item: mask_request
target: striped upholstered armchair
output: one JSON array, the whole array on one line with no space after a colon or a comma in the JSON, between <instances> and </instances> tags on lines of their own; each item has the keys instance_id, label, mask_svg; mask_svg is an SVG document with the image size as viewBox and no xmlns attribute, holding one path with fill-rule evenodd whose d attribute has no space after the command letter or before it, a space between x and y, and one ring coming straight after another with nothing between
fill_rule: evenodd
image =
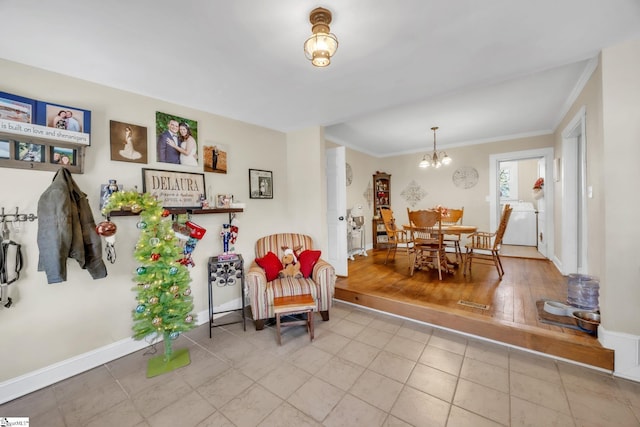
<instances>
[{"instance_id":1,"label":"striped upholstered armchair","mask_svg":"<svg viewBox=\"0 0 640 427\"><path fill-rule=\"evenodd\" d=\"M267 280L268 269L263 268L254 260L251 264L245 278L253 317L257 331L264 328L265 319L274 318L273 303L274 297L291 296L305 294L310 294L316 302L316 311L320 312L324 321L329 321L329 312L334 294L336 277L334 267L320 258L313 264L305 263L310 277L278 277ZM261 260L266 258L268 253L272 252L280 261L283 257L285 248L297 249L302 258L307 258L302 254L306 249L310 254L313 250L313 243L311 237L307 235L291 233L280 233L259 238L255 246L255 258Z\"/></svg>"}]
</instances>

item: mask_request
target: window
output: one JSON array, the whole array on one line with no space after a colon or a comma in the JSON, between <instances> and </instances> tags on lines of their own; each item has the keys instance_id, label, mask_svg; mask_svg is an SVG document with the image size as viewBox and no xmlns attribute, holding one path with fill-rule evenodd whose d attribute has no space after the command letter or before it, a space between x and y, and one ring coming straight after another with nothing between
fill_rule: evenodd
<instances>
[{"instance_id":1,"label":"window","mask_svg":"<svg viewBox=\"0 0 640 427\"><path fill-rule=\"evenodd\" d=\"M501 201L518 200L518 163L513 161L506 162L500 162L499 184L500 198Z\"/></svg>"}]
</instances>

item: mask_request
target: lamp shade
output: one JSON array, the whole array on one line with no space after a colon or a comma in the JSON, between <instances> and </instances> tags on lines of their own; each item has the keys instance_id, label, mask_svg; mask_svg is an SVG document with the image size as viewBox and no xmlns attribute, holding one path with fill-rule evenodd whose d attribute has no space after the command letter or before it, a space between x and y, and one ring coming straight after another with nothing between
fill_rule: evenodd
<instances>
[{"instance_id":1,"label":"lamp shade","mask_svg":"<svg viewBox=\"0 0 640 427\"><path fill-rule=\"evenodd\" d=\"M330 11L324 8L317 8L310 12L310 22L312 25L312 35L305 41L304 46L305 55L312 63L315 67L325 67L329 65L331 58L335 53L338 47L338 41L336 36L330 32L329 24L331 23L332 15Z\"/></svg>"}]
</instances>

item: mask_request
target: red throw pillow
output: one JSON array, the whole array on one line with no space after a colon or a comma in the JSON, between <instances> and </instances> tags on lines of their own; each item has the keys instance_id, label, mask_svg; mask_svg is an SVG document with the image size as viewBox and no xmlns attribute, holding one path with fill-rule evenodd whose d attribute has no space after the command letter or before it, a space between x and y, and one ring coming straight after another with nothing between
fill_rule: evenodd
<instances>
[{"instance_id":1,"label":"red throw pillow","mask_svg":"<svg viewBox=\"0 0 640 427\"><path fill-rule=\"evenodd\" d=\"M311 276L314 267L321 255L321 251L317 250L303 250L298 257L298 261L301 263L300 270L304 277L307 278Z\"/></svg>"},{"instance_id":2,"label":"red throw pillow","mask_svg":"<svg viewBox=\"0 0 640 427\"><path fill-rule=\"evenodd\" d=\"M263 258L256 258L255 260L257 264L265 270L266 276L267 281L271 281L277 278L279 273L283 268L283 266L279 258L273 252L269 251Z\"/></svg>"}]
</instances>

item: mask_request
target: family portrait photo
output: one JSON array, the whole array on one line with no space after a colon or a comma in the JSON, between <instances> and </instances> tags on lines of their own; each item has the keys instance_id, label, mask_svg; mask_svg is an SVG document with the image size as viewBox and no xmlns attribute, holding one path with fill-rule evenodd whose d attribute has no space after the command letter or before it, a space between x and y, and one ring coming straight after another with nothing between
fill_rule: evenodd
<instances>
[{"instance_id":1,"label":"family portrait photo","mask_svg":"<svg viewBox=\"0 0 640 427\"><path fill-rule=\"evenodd\" d=\"M86 133L90 133L90 111L79 109L77 108L42 102L37 102L37 124L49 127L75 132Z\"/></svg>"},{"instance_id":2,"label":"family portrait photo","mask_svg":"<svg viewBox=\"0 0 640 427\"><path fill-rule=\"evenodd\" d=\"M157 141L156 139L157 162L178 164L186 166L198 166L197 123L196 121L161 112L156 112L156 129Z\"/></svg>"},{"instance_id":3,"label":"family portrait photo","mask_svg":"<svg viewBox=\"0 0 640 427\"><path fill-rule=\"evenodd\" d=\"M218 144L213 145L204 145L203 150L203 155L204 171L207 172L221 173L226 174L227 170L228 150L226 145Z\"/></svg>"},{"instance_id":4,"label":"family portrait photo","mask_svg":"<svg viewBox=\"0 0 640 427\"><path fill-rule=\"evenodd\" d=\"M52 152L51 155L51 163L55 164L68 165L75 165L76 161L75 150L70 148L59 147L51 147Z\"/></svg>"},{"instance_id":5,"label":"family portrait photo","mask_svg":"<svg viewBox=\"0 0 640 427\"><path fill-rule=\"evenodd\" d=\"M110 138L111 160L147 164L147 127L111 120L110 123Z\"/></svg>"}]
</instances>

